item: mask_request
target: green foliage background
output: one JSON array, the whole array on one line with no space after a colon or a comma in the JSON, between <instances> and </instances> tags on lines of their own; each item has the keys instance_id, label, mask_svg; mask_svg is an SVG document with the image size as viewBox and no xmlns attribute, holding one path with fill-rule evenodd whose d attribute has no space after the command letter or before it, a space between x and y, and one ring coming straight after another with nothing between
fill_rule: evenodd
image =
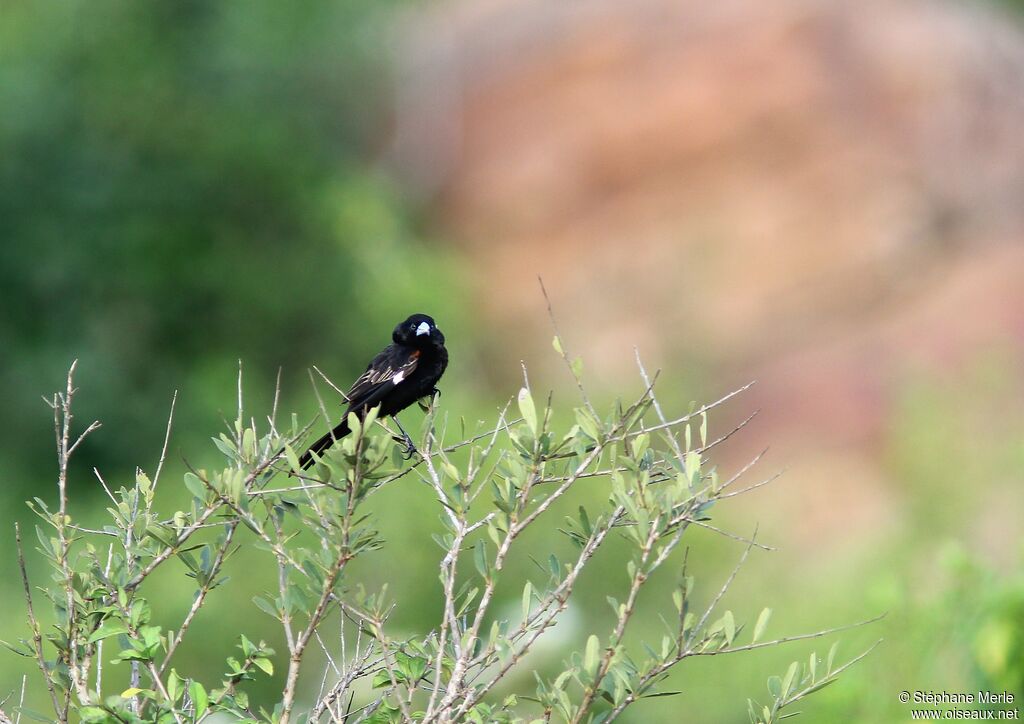
<instances>
[{"instance_id":1,"label":"green foliage background","mask_svg":"<svg viewBox=\"0 0 1024 724\"><path fill-rule=\"evenodd\" d=\"M414 214L374 170L388 83L385 26L395 5L367 0L289 4L269 1L146 3L77 1L58 4L11 2L0 8L0 429L0 472L4 480L0 518L0 639L24 635L11 523L32 520L21 502L30 495L51 496L55 467L50 416L39 397L59 387L71 359L80 358L78 419L104 421L74 461L72 500L77 515L94 516L106 503L90 472L94 465L116 486L157 461L172 391L181 390L166 488L181 480L182 455L199 466L216 453L207 441L233 413L237 360L244 360L250 410L268 406L277 369L283 368L284 409L310 420L316 409L305 370L314 363L344 382L385 342L392 325L410 311L431 311L450 337L453 361L441 403L455 416L488 417L509 390L487 389L473 370L475 321L459 291L472 271L451 248L418 232ZM1024 417L1014 412L1006 426L949 425L966 403L928 379L907 387L906 402L885 443L891 466L909 501L904 528L859 546L857 555L830 566L826 580L805 581L784 553L754 559L725 604L754 616L761 606L773 606L778 633L815 629L890 611L875 629L843 638L846 654L880 635L888 639L869 662L810 703L810 721L902 721L907 711L894 698L899 689L1008 689L1024 696L1024 588L1019 563L995 573L956 541L981 510L971 486L1020 478ZM430 490L411 486L380 497L388 546L364 577L370 587L388 581L401 605L394 620L412 630L437 617L436 551L426 542L437 527ZM745 697L764 697L764 680L811 646L691 665L672 679L684 695L647 704L630 721L746 721ZM183 650L191 663L216 672L237 631L223 622L239 621L251 638L274 638L272 624L249 603L272 573L245 569L245 552L236 563L246 574L234 600L216 594L194 629L199 642ZM609 582L623 585L622 561L613 551L580 584L582 604L565 625L573 636L605 622ZM734 545L707 537L693 540L698 579L708 597L739 552ZM6 654L0 657L0 699L30 673L29 702L42 702L30 662ZM189 590L167 578L152 599L166 601L168 624L188 608ZM996 382L967 386L972 410L996 405L1007 391ZM785 517L766 495L759 518ZM538 538L538 552L554 545Z\"/></svg>"}]
</instances>

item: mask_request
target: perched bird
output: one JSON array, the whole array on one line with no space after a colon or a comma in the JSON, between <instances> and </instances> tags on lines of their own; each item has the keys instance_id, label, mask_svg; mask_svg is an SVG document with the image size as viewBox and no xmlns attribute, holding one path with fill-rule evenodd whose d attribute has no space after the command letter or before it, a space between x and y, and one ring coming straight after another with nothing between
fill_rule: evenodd
<instances>
[{"instance_id":1,"label":"perched bird","mask_svg":"<svg viewBox=\"0 0 1024 724\"><path fill-rule=\"evenodd\" d=\"M311 446L298 460L302 468L307 470L313 463L313 455L321 455L337 441L350 433L347 418L349 412L355 413L361 421L370 409L380 405L379 417L394 416L420 399L437 392L436 385L447 367L448 353L444 345L445 338L431 317L424 314L414 314L394 328L392 342L371 361L362 375L355 381L347 394L348 408L340 423ZM415 449L409 436L402 430L408 453L412 453Z\"/></svg>"}]
</instances>

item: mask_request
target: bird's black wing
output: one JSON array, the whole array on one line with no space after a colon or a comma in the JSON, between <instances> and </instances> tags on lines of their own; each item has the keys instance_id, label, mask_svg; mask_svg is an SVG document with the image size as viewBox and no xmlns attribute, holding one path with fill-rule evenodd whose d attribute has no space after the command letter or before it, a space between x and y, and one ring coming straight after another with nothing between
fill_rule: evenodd
<instances>
[{"instance_id":1,"label":"bird's black wing","mask_svg":"<svg viewBox=\"0 0 1024 724\"><path fill-rule=\"evenodd\" d=\"M386 348L372 360L365 371L354 383L345 397L349 403L348 411L355 412L361 420L367 410L382 404L382 417L392 413L386 401L388 394L411 375L419 363L420 351L392 344ZM300 467L307 470L313 463L313 454L321 455L332 446L335 440L347 436L350 431L346 414L337 426L312 444L308 450L299 458Z\"/></svg>"},{"instance_id":2,"label":"bird's black wing","mask_svg":"<svg viewBox=\"0 0 1024 724\"><path fill-rule=\"evenodd\" d=\"M353 384L346 396L349 403L349 409L359 414L381 403L387 394L411 375L419 363L421 351L397 345L390 345L372 360L365 371Z\"/></svg>"}]
</instances>

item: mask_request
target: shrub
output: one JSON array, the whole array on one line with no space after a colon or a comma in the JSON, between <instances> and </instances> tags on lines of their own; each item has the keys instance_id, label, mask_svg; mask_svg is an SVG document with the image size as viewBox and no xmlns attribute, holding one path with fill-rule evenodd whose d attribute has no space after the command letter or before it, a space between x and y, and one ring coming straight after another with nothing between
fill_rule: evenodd
<instances>
[{"instance_id":1,"label":"shrub","mask_svg":"<svg viewBox=\"0 0 1024 724\"><path fill-rule=\"evenodd\" d=\"M30 636L10 648L37 661L56 719L67 722L73 711L84 722L196 722L219 712L247 721L486 722L521 721L610 722L645 698L674 694L660 688L669 671L689 658L737 653L833 633L841 628L765 640L771 611L763 608L749 626L719 604L756 541L710 524L709 510L770 481L739 487L750 464L726 480L711 466L706 455L746 423L713 440L708 437L708 413L743 390L681 415L666 415L638 358L644 391L634 400L601 415L586 395L578 362L570 361L556 335L554 345L571 369L581 400L568 430L555 431L551 398L539 406L524 373L524 386L491 426L451 444L431 405L416 457L406 462L383 421L349 419L353 433L327 452L310 472L300 470L295 452L304 433L293 417L288 430L277 427L277 398L264 426L246 417L239 383L237 418L214 442L226 460L221 470L192 469L184 477L191 507L171 513L158 507L157 493L168 441L152 478L139 469L133 485L114 490L96 473L112 504L103 528L86 529L68 515L68 461L97 423L72 434L73 364L64 391L52 397L59 465L57 502L34 498L39 546L53 574L42 592L54 610L55 628L45 634L18 537ZM398 637L387 623L395 602L382 590L367 591L350 577L351 562L383 547L365 503L384 487L417 477L432 487L445 532L438 536L441 615L433 629ZM175 666L175 655L212 591L225 585L225 571L238 545L257 545L277 571L277 589L253 599L252 606L279 621L285 648L278 651L239 632L237 651L206 653L226 660L226 674L212 682ZM527 654L566 610L581 574L613 537L628 546L627 585L621 600L608 596L614 624L581 637L557 674L540 676L525 693L507 689ZM825 686L867 652L841 665L834 660L835 646L824 659L814 654L768 680L768 703L747 702L752 722L775 722L792 703ZM699 608L691 603L697 583L689 573L680 543L694 526L742 541L744 549L731 573L709 590L710 604ZM521 548L522 535L542 521L547 536L568 536L574 554L548 558L538 579L502 581L502 590L521 591L518 616L496 616L497 586ZM194 581L194 603L177 629L156 625L158 602L147 597L147 583L156 570L176 566ZM559 529L549 522L566 492L583 484L595 492ZM664 634L659 641L629 642L630 621L655 613L664 615ZM249 705L250 686L265 686L276 669L284 679L273 710ZM653 576L679 576L669 600L640 602L640 594ZM103 663L120 662L131 674L127 689L104 671ZM314 700L300 697L299 678L321 683ZM341 624L342 636L319 636L329 618Z\"/></svg>"}]
</instances>

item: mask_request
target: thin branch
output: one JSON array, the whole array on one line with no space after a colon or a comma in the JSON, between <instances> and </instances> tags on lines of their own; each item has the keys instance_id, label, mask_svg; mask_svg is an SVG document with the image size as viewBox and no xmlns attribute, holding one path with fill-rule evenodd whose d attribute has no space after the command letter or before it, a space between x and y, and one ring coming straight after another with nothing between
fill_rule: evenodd
<instances>
[{"instance_id":1,"label":"thin branch","mask_svg":"<svg viewBox=\"0 0 1024 724\"><path fill-rule=\"evenodd\" d=\"M55 713L60 717L60 721L67 722L67 714L61 715L61 705L51 678L43 649L41 630L37 619L35 615L30 585L27 573L20 531L20 524L15 522L15 535L19 566L23 587L36 661L45 681Z\"/></svg>"},{"instance_id":2,"label":"thin branch","mask_svg":"<svg viewBox=\"0 0 1024 724\"><path fill-rule=\"evenodd\" d=\"M75 613L74 575L69 561L72 537L67 532L71 520L67 510L68 498L67 493L68 471L70 459L74 451L91 432L100 427L100 422L93 422L80 434L74 442L69 444L72 420L72 404L76 391L73 382L78 360L74 360L67 374L65 392L54 395L53 402L55 435L57 440L59 515L53 524L57 534L56 561L61 573L67 620L66 633L68 648L63 657L68 669L68 674L72 684L64 693L62 708L57 712L60 719L66 719L71 702L71 694L73 689L82 703L89 700L87 677L88 657L83 661L79 662L78 619Z\"/></svg>"},{"instance_id":3,"label":"thin branch","mask_svg":"<svg viewBox=\"0 0 1024 724\"><path fill-rule=\"evenodd\" d=\"M178 391L176 389L173 394L166 429L165 435L159 460L152 483L152 487L155 493L166 457L172 428Z\"/></svg>"},{"instance_id":4,"label":"thin branch","mask_svg":"<svg viewBox=\"0 0 1024 724\"><path fill-rule=\"evenodd\" d=\"M653 384L642 362L638 348L634 347L635 360L640 372L642 378L647 388L652 389L651 398L652 404L659 419L663 423L667 423L667 419L659 402L653 392ZM675 454L680 466L685 466L685 457L674 432L670 431L667 434L672 449Z\"/></svg>"},{"instance_id":5,"label":"thin branch","mask_svg":"<svg viewBox=\"0 0 1024 724\"><path fill-rule=\"evenodd\" d=\"M669 421L647 427L641 426L637 429L636 434L647 433L669 428L677 426L695 418L723 404L734 397L742 393L754 385L757 381L753 381L728 393L711 403L705 404L700 408L692 412Z\"/></svg>"},{"instance_id":6,"label":"thin branch","mask_svg":"<svg viewBox=\"0 0 1024 724\"><path fill-rule=\"evenodd\" d=\"M722 536L757 548L768 552L772 552L778 550L774 547L756 542L754 539L741 536L719 528L702 521L693 519L687 516L679 518L678 522L686 521L686 523L695 525L712 531Z\"/></svg>"},{"instance_id":7,"label":"thin branch","mask_svg":"<svg viewBox=\"0 0 1024 724\"><path fill-rule=\"evenodd\" d=\"M757 531L756 526L754 533L740 558L728 577L693 629L687 648L692 646L694 636L698 633L702 631L707 620L733 582L740 569L747 559L756 539Z\"/></svg>"},{"instance_id":8,"label":"thin branch","mask_svg":"<svg viewBox=\"0 0 1024 724\"><path fill-rule=\"evenodd\" d=\"M19 700L18 708L14 724L20 724L21 716L24 706L25 693L27 685L27 675L23 674L21 690Z\"/></svg>"},{"instance_id":9,"label":"thin branch","mask_svg":"<svg viewBox=\"0 0 1024 724\"><path fill-rule=\"evenodd\" d=\"M824 637L832 634L863 627L877 622L885 618L887 614L883 613L874 617L850 624L838 626L810 633L782 637L772 640L718 650L698 651L689 651L684 654L687 656L709 656L742 652L779 645L792 642Z\"/></svg>"},{"instance_id":10,"label":"thin branch","mask_svg":"<svg viewBox=\"0 0 1024 724\"><path fill-rule=\"evenodd\" d=\"M569 370L576 384L582 399L589 412L595 416L595 418L600 419L588 396L580 378L577 374L564 347L564 342L558 328L553 311L552 305L544 284L542 277L538 276L538 280L546 305L550 321L556 337L559 340L558 345L558 350Z\"/></svg>"},{"instance_id":11,"label":"thin branch","mask_svg":"<svg viewBox=\"0 0 1024 724\"><path fill-rule=\"evenodd\" d=\"M323 380L340 395L342 399L347 403L349 400L347 393L340 388L323 372L315 365L312 367Z\"/></svg>"},{"instance_id":12,"label":"thin branch","mask_svg":"<svg viewBox=\"0 0 1024 724\"><path fill-rule=\"evenodd\" d=\"M760 414L760 410L756 410L727 432L716 439L700 448L698 452L702 454L716 447L725 442L748 425L756 417Z\"/></svg>"},{"instance_id":13,"label":"thin branch","mask_svg":"<svg viewBox=\"0 0 1024 724\"><path fill-rule=\"evenodd\" d=\"M728 493L716 495L716 499L724 499L739 496L765 486L773 482L779 478L784 474L785 470L782 470L759 482L743 488ZM724 487L719 490L724 489Z\"/></svg>"}]
</instances>

